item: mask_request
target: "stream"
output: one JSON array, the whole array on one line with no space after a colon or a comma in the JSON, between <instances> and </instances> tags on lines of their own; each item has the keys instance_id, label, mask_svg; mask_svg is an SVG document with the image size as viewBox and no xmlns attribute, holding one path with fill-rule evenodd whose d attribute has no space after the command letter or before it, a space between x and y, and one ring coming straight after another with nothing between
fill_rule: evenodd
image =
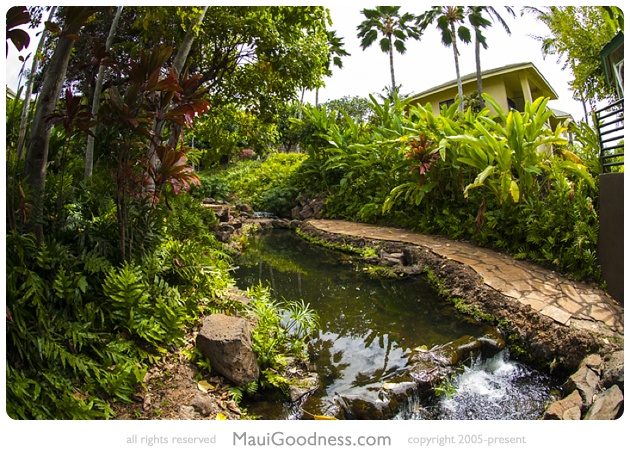
<instances>
[{"instance_id":1,"label":"stream","mask_svg":"<svg viewBox=\"0 0 630 451\"><path fill-rule=\"evenodd\" d=\"M420 278L389 279L370 276L351 256L311 245L289 230L272 230L255 237L237 262L235 277L239 288L244 289L260 283L271 287L275 299L305 300L320 316L320 328L310 341L309 352L314 370L319 376L322 385L308 400L304 410L322 415L368 418L373 407L383 403L382 387L410 369L409 357L415 349L431 350L442 348L465 337L483 337L490 327L457 314L449 304L442 301L435 290ZM506 350L491 358L471 361L450 380L451 389L448 396L434 397L428 405L424 399L421 406L412 389L394 419L491 419L500 418L531 419L541 415L550 391L550 384L546 377L508 358ZM248 411L265 419L302 419L302 406L291 405L276 398L248 405Z\"/></svg>"}]
</instances>

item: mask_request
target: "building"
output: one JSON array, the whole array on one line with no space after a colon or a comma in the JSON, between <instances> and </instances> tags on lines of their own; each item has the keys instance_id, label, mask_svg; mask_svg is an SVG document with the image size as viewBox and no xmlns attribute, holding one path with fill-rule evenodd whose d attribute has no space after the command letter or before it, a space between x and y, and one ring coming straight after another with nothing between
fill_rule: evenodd
<instances>
[{"instance_id":1,"label":"building","mask_svg":"<svg viewBox=\"0 0 630 451\"><path fill-rule=\"evenodd\" d=\"M615 89L617 100L594 112L600 144L600 154L603 170L599 180L599 233L597 254L603 277L607 284L607 290L612 297L624 306L624 174L624 149L625 145L624 102L624 35L621 31L601 50L600 55L608 83Z\"/></svg>"},{"instance_id":2,"label":"building","mask_svg":"<svg viewBox=\"0 0 630 451\"><path fill-rule=\"evenodd\" d=\"M534 64L530 62L512 64L482 72L483 91L492 97L505 112L514 109L522 112L526 103L541 97L545 97L551 100L558 99L558 95ZM439 112L442 106L452 104L457 96L457 80L453 80L412 96L409 100L410 104L424 106L429 102L434 112ZM461 77L464 96L477 92L476 72ZM553 129L558 122L571 118L568 113L554 110L554 117L550 124Z\"/></svg>"},{"instance_id":3,"label":"building","mask_svg":"<svg viewBox=\"0 0 630 451\"><path fill-rule=\"evenodd\" d=\"M15 99L17 95L12 89L7 86L6 89L6 99L9 100L13 100Z\"/></svg>"},{"instance_id":4,"label":"building","mask_svg":"<svg viewBox=\"0 0 630 451\"><path fill-rule=\"evenodd\" d=\"M615 87L618 99L624 99L624 36L623 32L619 32L602 50L600 54L604 68L605 73L608 84Z\"/></svg>"}]
</instances>

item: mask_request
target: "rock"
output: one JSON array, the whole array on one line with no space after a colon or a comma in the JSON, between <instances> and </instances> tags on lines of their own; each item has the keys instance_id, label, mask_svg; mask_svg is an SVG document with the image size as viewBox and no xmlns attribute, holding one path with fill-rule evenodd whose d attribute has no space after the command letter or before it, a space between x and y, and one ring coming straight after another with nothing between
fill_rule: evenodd
<instances>
[{"instance_id":1,"label":"rock","mask_svg":"<svg viewBox=\"0 0 630 451\"><path fill-rule=\"evenodd\" d=\"M418 247L412 246L407 246L403 248L403 256L402 261L404 266L412 266L422 261L421 251Z\"/></svg>"},{"instance_id":2,"label":"rock","mask_svg":"<svg viewBox=\"0 0 630 451\"><path fill-rule=\"evenodd\" d=\"M245 213L253 215L254 213L254 209L253 211L252 207L247 204L237 204L236 206L235 204L236 211L237 210L242 213Z\"/></svg>"},{"instance_id":3,"label":"rock","mask_svg":"<svg viewBox=\"0 0 630 451\"><path fill-rule=\"evenodd\" d=\"M229 242L232 236L233 235L229 232L225 231L219 231L215 233L215 235L216 239L221 242L225 243Z\"/></svg>"},{"instance_id":4,"label":"rock","mask_svg":"<svg viewBox=\"0 0 630 451\"><path fill-rule=\"evenodd\" d=\"M478 339L481 344L482 354L483 358L489 358L493 357L505 348L506 344L504 339L500 331L496 328L492 328L487 331L483 336Z\"/></svg>"},{"instance_id":5,"label":"rock","mask_svg":"<svg viewBox=\"0 0 630 451\"><path fill-rule=\"evenodd\" d=\"M314 213L311 207L307 206L301 210L298 216L299 219L305 220L313 217Z\"/></svg>"},{"instance_id":6,"label":"rock","mask_svg":"<svg viewBox=\"0 0 630 451\"><path fill-rule=\"evenodd\" d=\"M219 226L219 231L223 233L229 233L230 235L234 234L235 230L235 228L233 225L225 223L224 223Z\"/></svg>"},{"instance_id":7,"label":"rock","mask_svg":"<svg viewBox=\"0 0 630 451\"><path fill-rule=\"evenodd\" d=\"M624 350L616 351L606 356L602 365L601 378L601 386L608 388L615 384L619 384L623 386L624 380Z\"/></svg>"},{"instance_id":8,"label":"rock","mask_svg":"<svg viewBox=\"0 0 630 451\"><path fill-rule=\"evenodd\" d=\"M296 380L295 384L292 383L289 387L289 393L291 402L296 402L305 396L316 391L319 387L319 376L315 373L310 373L307 377Z\"/></svg>"},{"instance_id":9,"label":"rock","mask_svg":"<svg viewBox=\"0 0 630 451\"><path fill-rule=\"evenodd\" d=\"M568 380L563 385L563 390L566 392L571 392L577 390L581 395L583 402L583 409L588 409L592 404L594 395L596 391L599 380L598 374L586 365L583 365L577 372L570 376Z\"/></svg>"},{"instance_id":10,"label":"rock","mask_svg":"<svg viewBox=\"0 0 630 451\"><path fill-rule=\"evenodd\" d=\"M600 368L602 363L602 359L600 355L598 354L592 354L585 357L580 366L586 366L593 370L594 371L599 374Z\"/></svg>"},{"instance_id":11,"label":"rock","mask_svg":"<svg viewBox=\"0 0 630 451\"><path fill-rule=\"evenodd\" d=\"M208 416L216 411L216 404L214 403L212 398L206 395L197 394L194 398L192 402L192 407L202 415L204 416Z\"/></svg>"},{"instance_id":12,"label":"rock","mask_svg":"<svg viewBox=\"0 0 630 451\"><path fill-rule=\"evenodd\" d=\"M469 335L465 335L458 339L440 347L435 350L436 355L440 361L449 366L453 366L461 362L465 362L478 356L481 352L481 343L478 338Z\"/></svg>"},{"instance_id":13,"label":"rock","mask_svg":"<svg viewBox=\"0 0 630 451\"><path fill-rule=\"evenodd\" d=\"M228 206L224 206L217 212L215 209L215 214L218 218L220 222L227 222L229 221L231 216L230 213L230 207Z\"/></svg>"},{"instance_id":14,"label":"rock","mask_svg":"<svg viewBox=\"0 0 630 451\"><path fill-rule=\"evenodd\" d=\"M391 267L398 265L400 265L400 260L398 259L388 257L384 257L377 261L380 266Z\"/></svg>"},{"instance_id":15,"label":"rock","mask_svg":"<svg viewBox=\"0 0 630 451\"><path fill-rule=\"evenodd\" d=\"M296 219L303 220L311 218L321 218L325 204L325 199L319 198L313 199L298 199L298 205L291 209L290 215L292 219Z\"/></svg>"},{"instance_id":16,"label":"rock","mask_svg":"<svg viewBox=\"0 0 630 451\"><path fill-rule=\"evenodd\" d=\"M394 413L391 410L390 403L379 399L365 399L359 396L347 395L339 396L336 400L340 408L341 419L352 420L383 420L392 418Z\"/></svg>"},{"instance_id":17,"label":"rock","mask_svg":"<svg viewBox=\"0 0 630 451\"><path fill-rule=\"evenodd\" d=\"M323 199L315 199L310 203L310 207L313 211L314 215L317 219L321 217L321 213L325 206L325 200Z\"/></svg>"},{"instance_id":18,"label":"rock","mask_svg":"<svg viewBox=\"0 0 630 451\"><path fill-rule=\"evenodd\" d=\"M244 305L248 305L250 303L251 299L247 296L246 292L241 291L236 288L233 288L228 290L224 297L226 301L227 300L240 303Z\"/></svg>"},{"instance_id":19,"label":"rock","mask_svg":"<svg viewBox=\"0 0 630 451\"><path fill-rule=\"evenodd\" d=\"M214 314L204 318L202 327L196 339L197 348L209 359L212 369L237 385L243 385L257 380L260 373L255 354L252 348L252 341L249 323L243 318L228 316L221 314Z\"/></svg>"},{"instance_id":20,"label":"rock","mask_svg":"<svg viewBox=\"0 0 630 451\"><path fill-rule=\"evenodd\" d=\"M288 221L284 219L272 219L272 224L273 228L280 229L288 229L289 227L289 221Z\"/></svg>"},{"instance_id":21,"label":"rock","mask_svg":"<svg viewBox=\"0 0 630 451\"><path fill-rule=\"evenodd\" d=\"M194 420L195 418L195 410L193 406L183 405L181 407L180 405L179 413L180 419L185 420Z\"/></svg>"},{"instance_id":22,"label":"rock","mask_svg":"<svg viewBox=\"0 0 630 451\"><path fill-rule=\"evenodd\" d=\"M591 407L586 414L584 418L586 420L615 420L623 403L623 394L621 390L617 385L614 385L609 388L603 393L597 396Z\"/></svg>"},{"instance_id":23,"label":"rock","mask_svg":"<svg viewBox=\"0 0 630 451\"><path fill-rule=\"evenodd\" d=\"M411 355L409 359L410 369L407 371L408 379L415 383L417 392L415 396L419 399L425 398L433 394L433 389L452 373L453 369L444 361L442 356L436 354L432 351L419 350ZM402 381L393 380L389 383Z\"/></svg>"},{"instance_id":24,"label":"rock","mask_svg":"<svg viewBox=\"0 0 630 451\"><path fill-rule=\"evenodd\" d=\"M574 390L570 395L563 399L553 403L548 407L543 416L543 419L548 420L580 420L582 407L583 405L582 398L578 390Z\"/></svg>"}]
</instances>

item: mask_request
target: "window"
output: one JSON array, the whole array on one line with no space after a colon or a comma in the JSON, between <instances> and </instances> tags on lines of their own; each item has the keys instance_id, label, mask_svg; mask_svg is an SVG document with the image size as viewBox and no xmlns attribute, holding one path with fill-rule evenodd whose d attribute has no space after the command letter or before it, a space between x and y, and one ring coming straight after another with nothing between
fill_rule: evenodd
<instances>
[{"instance_id":1,"label":"window","mask_svg":"<svg viewBox=\"0 0 630 451\"><path fill-rule=\"evenodd\" d=\"M615 77L617 84L617 88L619 92L620 98L624 98L624 59L618 62L614 66L614 71Z\"/></svg>"},{"instance_id":2,"label":"window","mask_svg":"<svg viewBox=\"0 0 630 451\"><path fill-rule=\"evenodd\" d=\"M511 110L517 110L517 108L516 104L514 100L510 98L507 99L508 104L508 108Z\"/></svg>"},{"instance_id":3,"label":"window","mask_svg":"<svg viewBox=\"0 0 630 451\"><path fill-rule=\"evenodd\" d=\"M448 108L449 107L454 103L454 99L448 99L450 100L443 101L439 103L439 108L440 110L444 107Z\"/></svg>"}]
</instances>

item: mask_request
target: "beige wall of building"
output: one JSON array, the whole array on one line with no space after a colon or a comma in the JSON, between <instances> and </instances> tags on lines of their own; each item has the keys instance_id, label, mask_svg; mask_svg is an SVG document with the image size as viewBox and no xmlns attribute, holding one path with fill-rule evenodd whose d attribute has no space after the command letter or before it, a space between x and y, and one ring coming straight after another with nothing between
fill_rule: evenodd
<instances>
[{"instance_id":1,"label":"beige wall of building","mask_svg":"<svg viewBox=\"0 0 630 451\"><path fill-rule=\"evenodd\" d=\"M556 93L532 63L520 63L482 72L483 88L484 92L488 94L507 112L511 107L523 112L525 102L541 97L558 98ZM424 106L430 102L434 113L438 113L443 102L453 101L457 95L457 84L454 80L413 96L410 103ZM463 91L465 96L477 91L476 78L476 73L462 77Z\"/></svg>"}]
</instances>

